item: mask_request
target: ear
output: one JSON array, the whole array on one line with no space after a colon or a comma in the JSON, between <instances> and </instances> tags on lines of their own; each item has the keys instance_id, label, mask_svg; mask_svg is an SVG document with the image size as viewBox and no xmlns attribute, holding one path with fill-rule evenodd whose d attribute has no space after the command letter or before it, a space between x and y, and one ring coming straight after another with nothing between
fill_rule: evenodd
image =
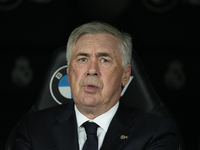
<instances>
[{"instance_id":1,"label":"ear","mask_svg":"<svg viewBox=\"0 0 200 150\"><path fill-rule=\"evenodd\" d=\"M122 77L122 85L124 86L128 83L131 73L131 64L129 64L125 67Z\"/></svg>"}]
</instances>

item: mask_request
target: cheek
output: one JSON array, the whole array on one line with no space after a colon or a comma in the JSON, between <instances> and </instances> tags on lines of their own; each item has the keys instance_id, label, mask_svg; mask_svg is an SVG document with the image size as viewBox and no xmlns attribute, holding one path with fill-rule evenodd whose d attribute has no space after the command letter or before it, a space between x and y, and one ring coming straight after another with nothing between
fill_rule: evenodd
<instances>
[{"instance_id":1,"label":"cheek","mask_svg":"<svg viewBox=\"0 0 200 150\"><path fill-rule=\"evenodd\" d=\"M74 70L70 69L69 71L68 69L68 83L69 81L71 88L72 86L73 84L74 86L75 81L74 83L75 79L75 75Z\"/></svg>"},{"instance_id":2,"label":"cheek","mask_svg":"<svg viewBox=\"0 0 200 150\"><path fill-rule=\"evenodd\" d=\"M122 78L121 73L122 75L121 71L113 71L112 73L108 73L107 71L107 74L105 76L106 80L105 78L104 83L105 87L109 88L109 89L121 87L121 82Z\"/></svg>"},{"instance_id":3,"label":"cheek","mask_svg":"<svg viewBox=\"0 0 200 150\"><path fill-rule=\"evenodd\" d=\"M71 69L69 73L69 82L71 87L78 88L80 82L83 75L81 69L75 68L77 69Z\"/></svg>"}]
</instances>

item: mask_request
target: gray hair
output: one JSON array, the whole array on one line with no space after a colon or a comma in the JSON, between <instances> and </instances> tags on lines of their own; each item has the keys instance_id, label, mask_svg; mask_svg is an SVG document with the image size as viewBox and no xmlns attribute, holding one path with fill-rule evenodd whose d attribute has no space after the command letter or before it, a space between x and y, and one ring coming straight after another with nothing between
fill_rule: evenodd
<instances>
[{"instance_id":1,"label":"gray hair","mask_svg":"<svg viewBox=\"0 0 200 150\"><path fill-rule=\"evenodd\" d=\"M66 55L68 63L69 64L71 56L72 51L71 51L73 46L75 45L78 39L82 36L86 34L110 34L116 37L119 41L120 47L121 47L120 49L122 53L122 67L124 67L124 69L127 64L130 64L132 55L132 39L130 35L126 33L121 32L116 28L112 26L105 23L96 22L92 22L90 23L84 24L78 27L74 30L73 31L69 37L67 45L67 53Z\"/></svg>"}]
</instances>

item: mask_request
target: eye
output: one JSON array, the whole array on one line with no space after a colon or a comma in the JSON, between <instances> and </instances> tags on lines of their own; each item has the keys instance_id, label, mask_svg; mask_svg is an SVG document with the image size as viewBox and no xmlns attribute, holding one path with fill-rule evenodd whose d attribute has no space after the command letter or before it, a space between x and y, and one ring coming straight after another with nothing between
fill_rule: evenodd
<instances>
[{"instance_id":1,"label":"eye","mask_svg":"<svg viewBox=\"0 0 200 150\"><path fill-rule=\"evenodd\" d=\"M104 63L108 63L109 61L107 59L103 58L102 59L101 61Z\"/></svg>"},{"instance_id":2,"label":"eye","mask_svg":"<svg viewBox=\"0 0 200 150\"><path fill-rule=\"evenodd\" d=\"M85 58L80 58L79 61L82 62L86 62L88 60Z\"/></svg>"}]
</instances>

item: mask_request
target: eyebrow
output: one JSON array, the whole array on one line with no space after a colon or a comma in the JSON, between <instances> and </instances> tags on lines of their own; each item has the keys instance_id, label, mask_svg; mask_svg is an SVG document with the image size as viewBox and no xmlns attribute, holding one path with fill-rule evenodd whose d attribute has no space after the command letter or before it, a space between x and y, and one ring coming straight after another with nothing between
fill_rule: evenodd
<instances>
[{"instance_id":1,"label":"eyebrow","mask_svg":"<svg viewBox=\"0 0 200 150\"><path fill-rule=\"evenodd\" d=\"M99 52L98 54L97 52L97 57L103 57L101 56L107 57L111 57L109 53L103 52Z\"/></svg>"},{"instance_id":2,"label":"eyebrow","mask_svg":"<svg viewBox=\"0 0 200 150\"><path fill-rule=\"evenodd\" d=\"M96 56L98 57L102 57L102 56L106 57L110 57L112 56L108 53L104 52L98 52ZM77 54L76 57L80 56L84 56L89 57L89 55L90 54L81 52Z\"/></svg>"},{"instance_id":3,"label":"eyebrow","mask_svg":"<svg viewBox=\"0 0 200 150\"><path fill-rule=\"evenodd\" d=\"M77 54L76 57L81 56L90 56L88 55L90 54L81 52Z\"/></svg>"}]
</instances>

